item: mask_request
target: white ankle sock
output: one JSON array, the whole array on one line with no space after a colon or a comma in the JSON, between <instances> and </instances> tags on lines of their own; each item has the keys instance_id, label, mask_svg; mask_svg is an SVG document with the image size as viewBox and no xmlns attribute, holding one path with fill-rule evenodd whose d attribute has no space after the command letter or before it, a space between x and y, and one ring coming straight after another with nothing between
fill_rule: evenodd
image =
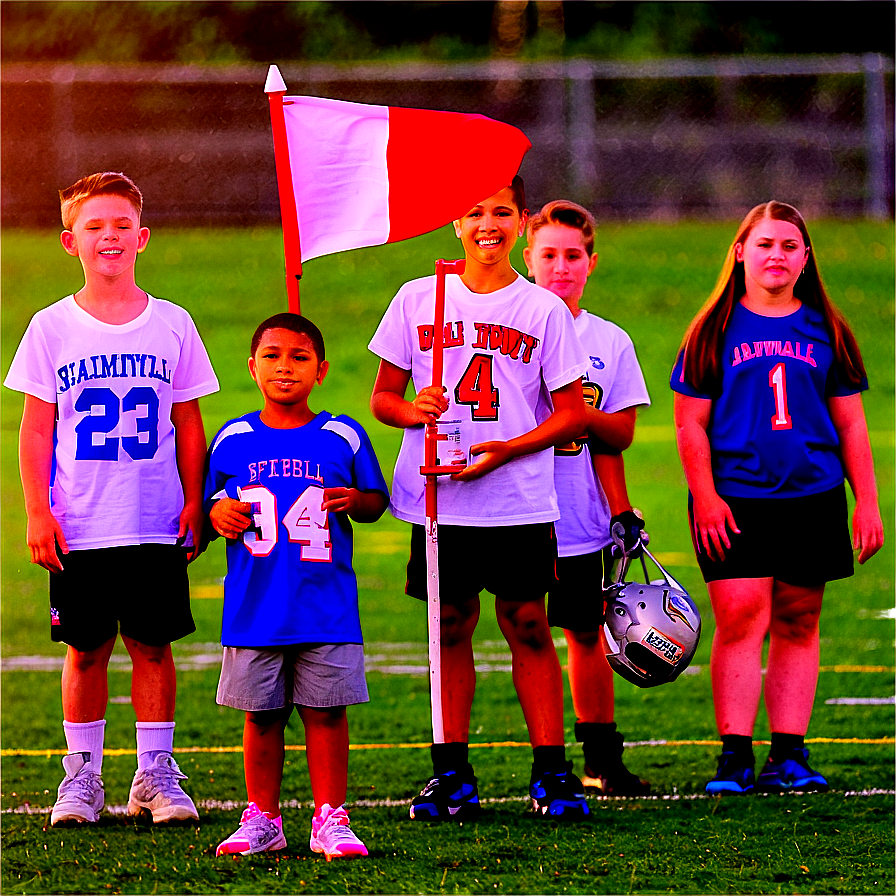
<instances>
[{"instance_id":1,"label":"white ankle sock","mask_svg":"<svg viewBox=\"0 0 896 896\"><path fill-rule=\"evenodd\" d=\"M136 722L136 738L138 762L138 768L145 768L152 764L155 752L173 752L173 736L175 724L172 720L171 722Z\"/></svg>"},{"instance_id":2,"label":"white ankle sock","mask_svg":"<svg viewBox=\"0 0 896 896\"><path fill-rule=\"evenodd\" d=\"M105 719L84 723L75 723L64 720L63 724L68 752L72 753L81 752L86 752L90 754L90 761L92 769L98 774L102 773Z\"/></svg>"}]
</instances>

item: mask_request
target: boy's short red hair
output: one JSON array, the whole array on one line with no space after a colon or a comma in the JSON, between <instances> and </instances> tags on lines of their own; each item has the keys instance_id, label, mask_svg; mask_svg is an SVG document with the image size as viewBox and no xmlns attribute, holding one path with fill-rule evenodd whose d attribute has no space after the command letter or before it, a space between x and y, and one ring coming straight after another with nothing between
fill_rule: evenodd
<instances>
[{"instance_id":1,"label":"boy's short red hair","mask_svg":"<svg viewBox=\"0 0 896 896\"><path fill-rule=\"evenodd\" d=\"M137 213L139 220L143 206L143 196L136 184L127 176L119 172L100 172L83 177L70 186L59 191L62 222L65 230L71 230L81 206L86 200L99 195L118 195L129 201Z\"/></svg>"},{"instance_id":2,"label":"boy's short red hair","mask_svg":"<svg viewBox=\"0 0 896 896\"><path fill-rule=\"evenodd\" d=\"M589 256L593 255L596 229L596 222L592 214L585 207L563 198L547 203L540 212L530 218L527 225L527 241L531 244L535 235L541 228L550 224L559 224L579 230L583 236L586 251Z\"/></svg>"}]
</instances>

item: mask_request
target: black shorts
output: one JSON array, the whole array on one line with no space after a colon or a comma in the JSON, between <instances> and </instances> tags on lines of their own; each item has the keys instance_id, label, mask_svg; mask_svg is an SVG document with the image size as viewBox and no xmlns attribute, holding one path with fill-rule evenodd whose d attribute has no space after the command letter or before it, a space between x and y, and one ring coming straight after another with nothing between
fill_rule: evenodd
<instances>
[{"instance_id":1,"label":"black shorts","mask_svg":"<svg viewBox=\"0 0 896 896\"><path fill-rule=\"evenodd\" d=\"M162 646L196 631L191 611L187 567L187 549L177 545L143 544L86 550L73 550L61 556L64 572L50 574L51 640L66 643L80 651L92 651L117 635L120 626L121 634L148 645Z\"/></svg>"},{"instance_id":2,"label":"black shorts","mask_svg":"<svg viewBox=\"0 0 896 896\"><path fill-rule=\"evenodd\" d=\"M725 549L725 560L711 560L702 550L697 552L697 559L705 582L745 578L772 578L791 585L811 587L854 575L854 567L845 487L841 485L826 492L801 497L756 499L725 497L741 534L729 533L731 549ZM693 534L693 498L689 495L689 520Z\"/></svg>"},{"instance_id":3,"label":"black shorts","mask_svg":"<svg viewBox=\"0 0 896 896\"><path fill-rule=\"evenodd\" d=\"M547 614L549 625L573 631L592 632L599 630L604 622L604 599L602 586L605 568L609 568L609 558L604 555L609 553L609 549L581 555L557 558L557 581L550 587Z\"/></svg>"},{"instance_id":4,"label":"black shorts","mask_svg":"<svg viewBox=\"0 0 896 896\"><path fill-rule=\"evenodd\" d=\"M440 601L448 605L462 604L485 590L504 600L527 601L542 599L556 581L557 546L553 522L516 526L483 527L440 525L438 529ZM425 526L414 524L412 528L410 557L407 568L406 594L421 600L427 600L426 539Z\"/></svg>"}]
</instances>

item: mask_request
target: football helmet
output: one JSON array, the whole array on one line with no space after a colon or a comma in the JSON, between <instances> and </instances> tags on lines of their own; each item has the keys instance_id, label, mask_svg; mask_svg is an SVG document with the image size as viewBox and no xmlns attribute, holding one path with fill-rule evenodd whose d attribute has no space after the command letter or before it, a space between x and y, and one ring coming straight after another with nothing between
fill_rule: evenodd
<instances>
[{"instance_id":1,"label":"football helmet","mask_svg":"<svg viewBox=\"0 0 896 896\"><path fill-rule=\"evenodd\" d=\"M604 591L605 615L604 632L608 649L607 660L616 673L639 687L649 688L675 680L690 663L698 646L702 625L699 611L687 591L661 566L642 541L640 557L645 577L645 584L624 581L632 556L627 553L618 565L615 582ZM645 554L663 575L662 579L648 581Z\"/></svg>"}]
</instances>

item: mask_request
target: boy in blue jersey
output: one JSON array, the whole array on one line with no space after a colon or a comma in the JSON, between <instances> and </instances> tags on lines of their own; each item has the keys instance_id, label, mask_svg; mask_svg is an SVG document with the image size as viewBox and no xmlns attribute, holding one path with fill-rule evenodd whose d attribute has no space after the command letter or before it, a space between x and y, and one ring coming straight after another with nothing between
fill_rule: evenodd
<instances>
[{"instance_id":1,"label":"boy in blue jersey","mask_svg":"<svg viewBox=\"0 0 896 896\"><path fill-rule=\"evenodd\" d=\"M356 580L352 567L352 521L375 522L384 512L390 496L367 434L352 418L309 410L308 400L313 387L322 383L328 370L322 335L315 325L297 314L283 313L262 322L252 339L249 370L264 396L264 407L224 425L211 446L205 491L206 507L214 530L228 539L222 634L224 653L217 702L246 711L243 748L248 802L237 831L219 845L216 854L248 854L286 847L279 804L287 721L295 705L304 725L309 772L315 806L310 847L328 858L368 855L364 844L352 833L345 807L349 739L345 706L368 701Z\"/></svg>"}]
</instances>

